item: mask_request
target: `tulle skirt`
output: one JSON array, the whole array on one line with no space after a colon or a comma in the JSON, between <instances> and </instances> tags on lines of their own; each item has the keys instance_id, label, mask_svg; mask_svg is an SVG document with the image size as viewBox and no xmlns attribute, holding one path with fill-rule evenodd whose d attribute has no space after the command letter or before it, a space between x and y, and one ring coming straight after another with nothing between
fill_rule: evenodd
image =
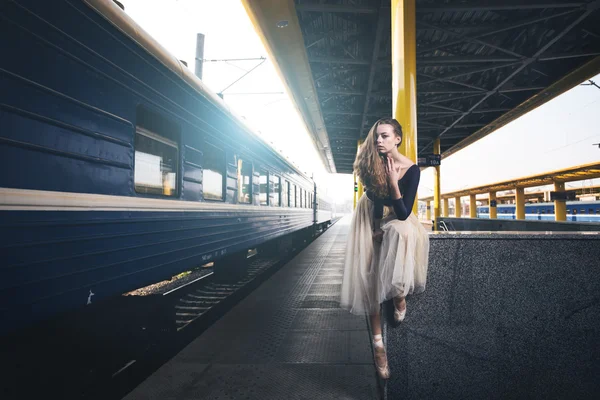
<instances>
[{"instance_id":1,"label":"tulle skirt","mask_svg":"<svg viewBox=\"0 0 600 400\"><path fill-rule=\"evenodd\" d=\"M358 202L352 221L347 243L344 271L341 293L340 306L357 315L373 314L379 311L380 304L396 296L403 296L424 291L426 283L429 251L429 240L428 233L413 213L404 221L398 220L392 209L385 206L381 227L384 233L382 243L373 242L372 235L373 202L364 194Z\"/></svg>"}]
</instances>

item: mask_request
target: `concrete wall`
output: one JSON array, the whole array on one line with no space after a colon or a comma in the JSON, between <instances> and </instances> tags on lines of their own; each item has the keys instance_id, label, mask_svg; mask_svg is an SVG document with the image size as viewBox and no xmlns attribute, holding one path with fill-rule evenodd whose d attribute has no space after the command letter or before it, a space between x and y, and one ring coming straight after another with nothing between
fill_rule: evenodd
<instances>
[{"instance_id":1,"label":"concrete wall","mask_svg":"<svg viewBox=\"0 0 600 400\"><path fill-rule=\"evenodd\" d=\"M422 294L407 298L407 318L398 326L392 326L392 304L384 304L387 317L384 330L392 378L386 383L385 396L390 399L579 399L595 397L600 391L600 233L509 234L498 232L485 234L469 233L432 234L427 290Z\"/></svg>"}]
</instances>

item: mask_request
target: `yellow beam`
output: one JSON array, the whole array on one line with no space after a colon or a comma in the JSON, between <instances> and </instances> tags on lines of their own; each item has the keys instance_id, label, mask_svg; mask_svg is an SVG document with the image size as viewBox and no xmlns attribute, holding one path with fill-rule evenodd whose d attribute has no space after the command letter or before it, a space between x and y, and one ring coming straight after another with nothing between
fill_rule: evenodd
<instances>
[{"instance_id":1,"label":"yellow beam","mask_svg":"<svg viewBox=\"0 0 600 400\"><path fill-rule=\"evenodd\" d=\"M392 63L392 108L394 118L399 121L403 129L403 140L399 150L403 154L415 162L417 161L417 131L416 72L416 17L415 0L391 0ZM413 206L413 213L417 215L417 200Z\"/></svg>"},{"instance_id":2,"label":"yellow beam","mask_svg":"<svg viewBox=\"0 0 600 400\"><path fill-rule=\"evenodd\" d=\"M566 221L566 201L558 200L554 200L555 212L555 221ZM565 192L565 182L555 182L554 187L556 192Z\"/></svg>"},{"instance_id":3,"label":"yellow beam","mask_svg":"<svg viewBox=\"0 0 600 400\"><path fill-rule=\"evenodd\" d=\"M357 192L354 188L357 188L357 178L356 173L353 174L354 178L353 197L353 209L356 209L357 199Z\"/></svg>"},{"instance_id":4,"label":"yellow beam","mask_svg":"<svg viewBox=\"0 0 600 400\"><path fill-rule=\"evenodd\" d=\"M461 216L461 198L459 197L455 197L455 217L460 218Z\"/></svg>"},{"instance_id":5,"label":"yellow beam","mask_svg":"<svg viewBox=\"0 0 600 400\"><path fill-rule=\"evenodd\" d=\"M524 188L554 184L556 181L561 182L570 182L591 179L600 178L600 162L585 164L559 170L551 171L545 173L523 177L522 178L498 182L486 185L469 188L453 192L443 194L442 198L452 198L458 196L466 196L472 194L481 194L488 193L492 191L496 192L513 189L517 186ZM430 195L429 197L418 199L423 201L433 199Z\"/></svg>"},{"instance_id":6,"label":"yellow beam","mask_svg":"<svg viewBox=\"0 0 600 400\"><path fill-rule=\"evenodd\" d=\"M497 201L496 192L490 192L489 195L489 202L490 218L492 219L496 219L497 217L497 206L495 205L492 206L492 201Z\"/></svg>"},{"instance_id":7,"label":"yellow beam","mask_svg":"<svg viewBox=\"0 0 600 400\"><path fill-rule=\"evenodd\" d=\"M357 201L361 198L364 192L364 188L362 182L361 182L359 177L357 177L358 186ZM363 139L359 139L357 143L357 155L360 150L360 146L361 146L364 140Z\"/></svg>"},{"instance_id":8,"label":"yellow beam","mask_svg":"<svg viewBox=\"0 0 600 400\"><path fill-rule=\"evenodd\" d=\"M524 220L525 218L525 205L524 188L522 187L517 187L516 190L515 202L516 204L516 219L519 220Z\"/></svg>"},{"instance_id":9,"label":"yellow beam","mask_svg":"<svg viewBox=\"0 0 600 400\"><path fill-rule=\"evenodd\" d=\"M364 187L361 181L359 180L361 179L357 177L358 185L357 202L363 195L364 191Z\"/></svg>"},{"instance_id":10,"label":"yellow beam","mask_svg":"<svg viewBox=\"0 0 600 400\"><path fill-rule=\"evenodd\" d=\"M587 186L574 187L569 190L576 192L576 196L579 197L589 195L600 195L600 185L593 185L589 186L585 185ZM525 192L525 197L526 203L529 199L547 202L548 201L545 196L551 189L544 189L546 190L541 190ZM514 200L514 194L504 194L502 195L497 195L496 200ZM421 201L432 201L434 198L434 196L427 197L418 199ZM452 198L452 194L446 194L442 196ZM480 199L480 201L489 201L485 197L484 199Z\"/></svg>"},{"instance_id":11,"label":"yellow beam","mask_svg":"<svg viewBox=\"0 0 600 400\"><path fill-rule=\"evenodd\" d=\"M444 204L443 211L443 217L449 217L449 198L444 198L443 201L443 206Z\"/></svg>"},{"instance_id":12,"label":"yellow beam","mask_svg":"<svg viewBox=\"0 0 600 400\"><path fill-rule=\"evenodd\" d=\"M434 169L434 227L437 232L438 228L438 223L437 223L441 213L440 205L441 193L441 173L440 166L435 166ZM441 154L441 141L438 137L434 142L433 148L434 154Z\"/></svg>"},{"instance_id":13,"label":"yellow beam","mask_svg":"<svg viewBox=\"0 0 600 400\"><path fill-rule=\"evenodd\" d=\"M471 194L469 197L469 201L470 201L469 205L470 213L470 218L477 218L476 198L476 196L475 194Z\"/></svg>"}]
</instances>

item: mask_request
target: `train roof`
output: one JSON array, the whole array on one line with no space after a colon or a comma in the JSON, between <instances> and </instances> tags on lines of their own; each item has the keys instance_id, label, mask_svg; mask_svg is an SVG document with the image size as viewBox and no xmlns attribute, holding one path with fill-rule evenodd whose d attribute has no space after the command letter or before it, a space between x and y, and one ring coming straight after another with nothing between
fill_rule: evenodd
<instances>
[{"instance_id":1,"label":"train roof","mask_svg":"<svg viewBox=\"0 0 600 400\"><path fill-rule=\"evenodd\" d=\"M102 16L123 33L133 40L142 48L170 70L179 76L182 80L233 120L238 125L253 138L268 148L272 150L277 157L297 173L306 179L311 180L308 176L291 163L261 137L257 135L244 119L236 114L221 98L207 88L202 81L148 33L141 27L129 16L112 0L82 0L92 9Z\"/></svg>"}]
</instances>

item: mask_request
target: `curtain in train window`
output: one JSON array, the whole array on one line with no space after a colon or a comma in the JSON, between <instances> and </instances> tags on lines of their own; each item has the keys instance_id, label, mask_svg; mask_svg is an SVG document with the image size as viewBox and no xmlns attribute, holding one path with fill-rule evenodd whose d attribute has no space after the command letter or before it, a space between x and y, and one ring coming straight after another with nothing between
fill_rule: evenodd
<instances>
[{"instance_id":1,"label":"curtain in train window","mask_svg":"<svg viewBox=\"0 0 600 400\"><path fill-rule=\"evenodd\" d=\"M135 191L139 193L158 195L173 197L177 196L178 147L178 143L141 126L137 126L134 143L135 149L134 181Z\"/></svg>"},{"instance_id":2,"label":"curtain in train window","mask_svg":"<svg viewBox=\"0 0 600 400\"><path fill-rule=\"evenodd\" d=\"M293 202L292 207L298 207L298 189L296 185L294 185L293 196Z\"/></svg>"},{"instance_id":3,"label":"curtain in train window","mask_svg":"<svg viewBox=\"0 0 600 400\"><path fill-rule=\"evenodd\" d=\"M273 175L274 174L269 174L270 190L270 197L269 204L272 206L277 206L277 207L281 206L281 177Z\"/></svg>"},{"instance_id":4,"label":"curtain in train window","mask_svg":"<svg viewBox=\"0 0 600 400\"><path fill-rule=\"evenodd\" d=\"M226 156L224 151L220 149L211 146L210 148L206 148L204 152L203 173L203 196L205 200L224 200L224 182L226 167Z\"/></svg>"},{"instance_id":5,"label":"curtain in train window","mask_svg":"<svg viewBox=\"0 0 600 400\"><path fill-rule=\"evenodd\" d=\"M237 171L238 181L238 203L252 204L252 176L253 170L252 163L238 159Z\"/></svg>"},{"instance_id":6,"label":"curtain in train window","mask_svg":"<svg viewBox=\"0 0 600 400\"><path fill-rule=\"evenodd\" d=\"M259 188L259 193L260 205L268 205L269 203L268 196L269 190L268 183L269 175L267 171L261 169L260 171L259 180L260 185Z\"/></svg>"}]
</instances>

